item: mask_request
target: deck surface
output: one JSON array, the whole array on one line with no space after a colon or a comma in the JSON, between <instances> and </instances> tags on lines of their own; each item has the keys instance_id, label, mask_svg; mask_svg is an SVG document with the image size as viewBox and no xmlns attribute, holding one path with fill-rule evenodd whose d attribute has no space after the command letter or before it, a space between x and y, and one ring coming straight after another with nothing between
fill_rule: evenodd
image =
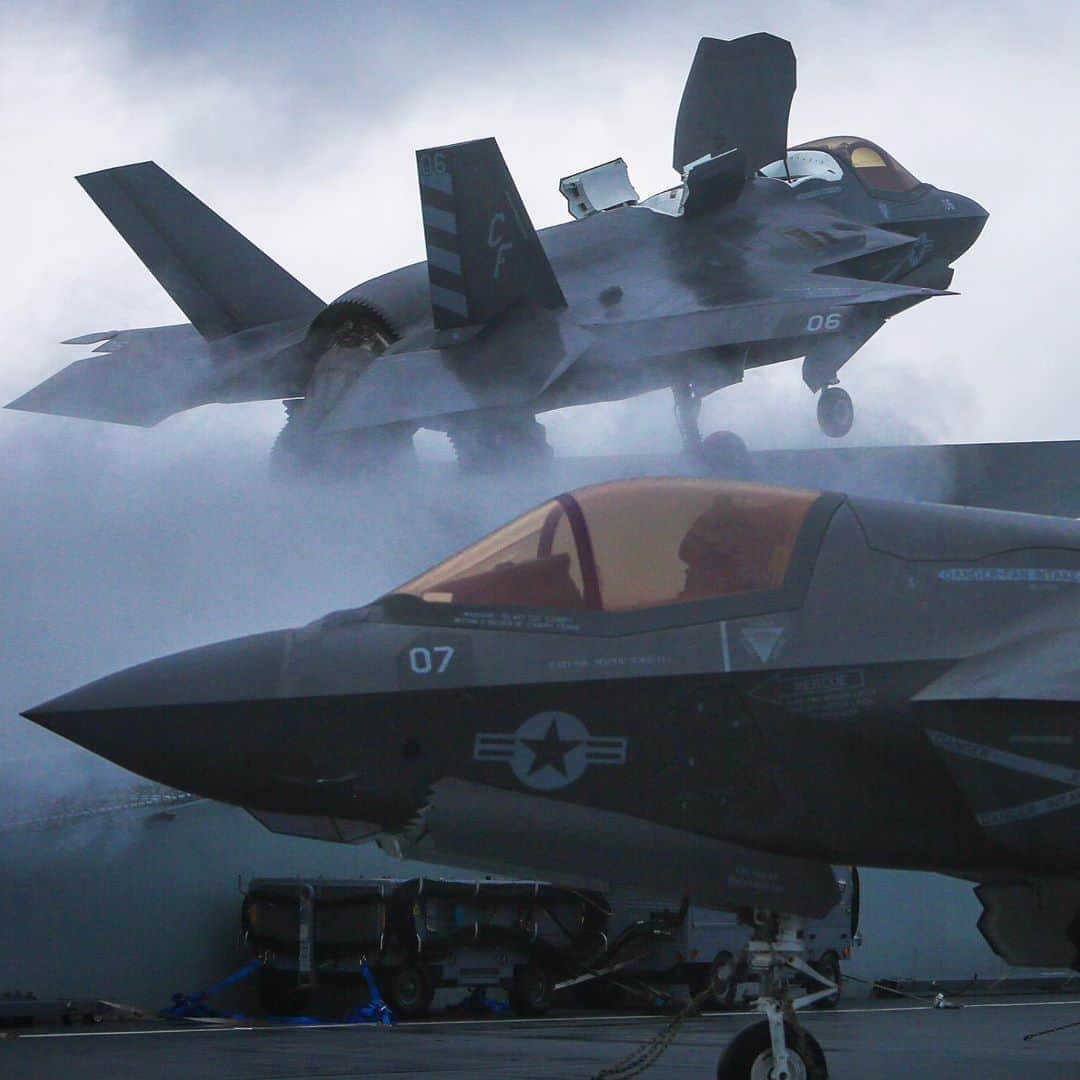
<instances>
[{"instance_id":1,"label":"deck surface","mask_svg":"<svg viewBox=\"0 0 1080 1080\"><path fill-rule=\"evenodd\" d=\"M577 1014L534 1020L434 1020L397 1026L241 1027L226 1028L156 1024L94 1028L36 1029L0 1038L0 1076L31 1080L76 1076L83 1080L112 1080L119 1076L185 1080L299 1080L303 1078L410 1077L585 1080L649 1039L668 1022L662 1018L634 1016L588 1016ZM807 1015L806 1024L825 1048L833 1080L909 1080L913 1077L991 1080L1044 1080L1080 1077L1080 1026L1024 1043L1025 1033L1080 1020L1080 998L1057 997L975 1001L956 1011L867 1001ZM746 1013L722 1013L688 1021L662 1060L644 1075L668 1078L713 1077L718 1057L729 1039L750 1021Z\"/></svg>"}]
</instances>

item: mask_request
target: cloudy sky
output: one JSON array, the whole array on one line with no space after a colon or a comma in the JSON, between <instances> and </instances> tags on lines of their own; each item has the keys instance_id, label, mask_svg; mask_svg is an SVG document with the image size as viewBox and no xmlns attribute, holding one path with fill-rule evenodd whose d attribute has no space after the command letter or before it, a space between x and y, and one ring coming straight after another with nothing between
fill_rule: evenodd
<instances>
[{"instance_id":1,"label":"cloudy sky","mask_svg":"<svg viewBox=\"0 0 1080 1080\"><path fill-rule=\"evenodd\" d=\"M697 38L768 30L792 39L800 62L790 142L836 133L863 134L881 143L921 179L974 196L992 212L984 237L958 265L956 297L929 303L895 320L844 371L860 413L853 440L980 441L1076 437L1080 362L1075 345L1076 129L1078 13L1072 4L807 2L803 4L590 2L224 2L153 0L0 5L0 195L5 231L0 310L7 346L0 370L0 399L9 401L81 354L56 342L86 331L182 322L179 312L73 181L74 174L153 158L325 299L423 253L412 150L421 146L495 135L537 226L567 218L557 178L622 154L642 194L670 186L671 126ZM304 619L361 601L415 570L453 541L448 506L423 515L403 503L374 506L327 489L282 492L265 482L263 459L282 418L279 404L196 409L148 432L11 412L1 412L0 571L7 586L0 610L0 749L9 765L56 748L16 716L18 710L106 671L173 648ZM813 405L794 364L755 375L706 404L706 425L736 429L754 447L818 442ZM649 399L548 417L552 440L561 451L675 446L669 402Z\"/></svg>"}]
</instances>

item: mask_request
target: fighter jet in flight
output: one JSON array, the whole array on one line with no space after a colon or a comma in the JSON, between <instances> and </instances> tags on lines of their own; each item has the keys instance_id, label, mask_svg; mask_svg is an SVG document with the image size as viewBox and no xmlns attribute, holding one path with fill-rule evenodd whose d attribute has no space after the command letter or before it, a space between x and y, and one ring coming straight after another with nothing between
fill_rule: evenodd
<instances>
[{"instance_id":1,"label":"fighter jet in flight","mask_svg":"<svg viewBox=\"0 0 1080 1080\"><path fill-rule=\"evenodd\" d=\"M1080 523L1033 515L889 501L710 479L648 478L591 486L552 499L367 606L331 614L307 626L246 637L159 659L110 676L26 712L26 717L152 780L247 808L274 830L346 841L374 838L399 855L653 895L744 911L756 926L747 961L767 980L761 1004L773 1022L747 1030L729 1049L720 1077L749 1077L754 1064L809 1055L810 1076L821 1053L810 1037L783 1026L785 970L802 970L799 920L824 914L837 899L830 863L931 870L972 880L984 909L979 929L1009 963L1080 967Z\"/></svg>"},{"instance_id":2,"label":"fighter jet in flight","mask_svg":"<svg viewBox=\"0 0 1080 1080\"><path fill-rule=\"evenodd\" d=\"M851 397L837 385L840 369L890 317L949 288L953 262L977 239L988 215L974 200L921 182L870 139L830 137L787 149L788 116L795 87L795 58L789 43L764 33L733 40L701 39L683 94L675 130L673 161L680 183L651 197L640 199L620 158L561 180L573 221L535 231L494 138L424 149L416 154L427 260L371 279L326 304L150 161L80 176L80 183L190 320L188 324L83 335L68 342L99 347L10 404L12 408L147 426L204 403L283 398L289 415L274 457L289 468L344 462L349 469L373 467L409 454L419 427L448 432L464 468L481 469L551 454L539 412L671 388L685 449L697 458L722 455L730 440L702 441L697 422L702 397L741 380L746 370L799 357L825 434L840 437L853 427Z\"/></svg>"}]
</instances>

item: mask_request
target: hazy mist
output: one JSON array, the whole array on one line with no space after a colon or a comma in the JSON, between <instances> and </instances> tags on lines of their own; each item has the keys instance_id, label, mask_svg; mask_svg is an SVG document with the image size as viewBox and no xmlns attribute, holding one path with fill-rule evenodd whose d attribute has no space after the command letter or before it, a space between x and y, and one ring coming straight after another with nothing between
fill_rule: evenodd
<instances>
[{"instance_id":1,"label":"hazy mist","mask_svg":"<svg viewBox=\"0 0 1080 1080\"><path fill-rule=\"evenodd\" d=\"M170 300L72 180L76 173L153 158L327 300L365 278L423 257L413 149L432 144L495 134L538 227L567 218L557 178L622 154L642 194L668 186L674 113L697 38L767 29L792 39L800 64L790 141L850 131L878 140L922 179L977 197L992 213L985 235L957 267L958 297L934 301L896 319L843 372L859 412L852 442L1073 438L1079 378L1070 319L1075 218L1069 196L1080 150L1073 139L1078 15L1070 4L1042 5L1034 16L1003 4L910 4L894 13L841 2L802 5L683 3L678 14L645 3L250 3L146 2L52 3L0 10L0 138L8 153L0 178L7 238L0 301L6 344L0 399L10 400L83 353L55 342L82 332L183 321ZM0 811L73 786L117 783L117 771L22 721L17 711L123 665L210 640L306 621L332 609L362 603L518 509L533 489L472 489L471 502L430 484L353 489L339 485L283 487L268 481L264 460L283 415L279 404L196 409L149 432L12 412L0 412L0 569L5 585L0 614ZM752 447L820 444L811 398L794 363L762 372L707 402L703 426L737 430ZM543 418L560 453L676 448L669 396L654 395L624 404L571 410ZM425 455L446 453L434 436L421 440Z\"/></svg>"}]
</instances>

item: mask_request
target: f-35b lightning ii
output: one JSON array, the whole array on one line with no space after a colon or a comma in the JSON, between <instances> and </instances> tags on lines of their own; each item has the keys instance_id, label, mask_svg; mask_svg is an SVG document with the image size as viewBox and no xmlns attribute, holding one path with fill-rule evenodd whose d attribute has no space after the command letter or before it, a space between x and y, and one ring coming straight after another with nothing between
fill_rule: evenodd
<instances>
[{"instance_id":1,"label":"f-35b lightning ii","mask_svg":"<svg viewBox=\"0 0 1080 1080\"><path fill-rule=\"evenodd\" d=\"M588 487L550 500L364 608L334 613L307 626L246 637L162 658L104 678L27 712L26 717L138 773L177 788L246 807L273 830L350 842L372 837L406 857L494 870L744 910L756 929L745 960L766 980L761 1005L771 1021L736 1038L723 1062L720 1077L823 1076L813 1038L784 1025L787 971L816 977L803 960L799 920L826 913L838 896L829 863L932 870L976 881L985 939L1012 964L1080 966L1080 523L1032 515L888 501L709 479L653 478Z\"/></svg>"},{"instance_id":2,"label":"f-35b lightning ii","mask_svg":"<svg viewBox=\"0 0 1080 1080\"><path fill-rule=\"evenodd\" d=\"M574 221L535 231L494 138L430 148L416 153L427 259L365 282L327 305L151 162L81 176L80 183L189 318L191 324L89 334L70 341L99 347L8 407L151 427L176 412L211 402L284 398L289 417L276 448L280 460L307 467L334 458L362 468L409 453L418 427L447 431L464 467L483 469L516 457L544 459L551 453L536 413L671 387L686 450L701 455L698 413L703 396L741 380L748 369L799 357L825 433L844 436L854 422L851 398L837 385L840 368L890 317L949 288L953 261L977 239L988 214L972 199L921 183L881 148L863 137L826 138L787 150L788 115L795 86L795 58L789 43L764 33L733 40L701 39L684 91L675 130L673 164L682 181L671 189L640 200L621 158L562 180ZM706 458L725 444L705 441Z\"/></svg>"}]
</instances>

